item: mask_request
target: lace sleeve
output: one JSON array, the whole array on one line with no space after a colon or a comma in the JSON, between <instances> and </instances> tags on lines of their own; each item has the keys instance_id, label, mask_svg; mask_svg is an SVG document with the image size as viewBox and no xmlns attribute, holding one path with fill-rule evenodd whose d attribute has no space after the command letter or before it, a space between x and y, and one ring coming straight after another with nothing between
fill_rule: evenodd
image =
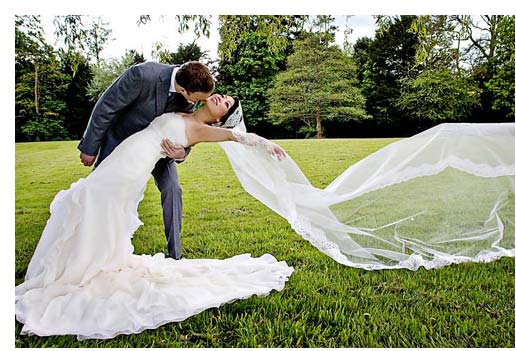
<instances>
[{"instance_id":1,"label":"lace sleeve","mask_svg":"<svg viewBox=\"0 0 516 351\"><path fill-rule=\"evenodd\" d=\"M243 144L248 146L255 147L265 152L269 153L273 153L273 148L275 144L264 138L257 135L253 133L248 133L240 131L241 130L232 129L232 133L239 143Z\"/></svg>"}]
</instances>

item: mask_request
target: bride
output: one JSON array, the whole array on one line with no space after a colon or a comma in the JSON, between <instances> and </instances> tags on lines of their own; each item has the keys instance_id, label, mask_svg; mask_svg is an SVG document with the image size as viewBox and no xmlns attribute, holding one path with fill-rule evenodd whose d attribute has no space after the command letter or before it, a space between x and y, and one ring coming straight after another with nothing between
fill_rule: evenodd
<instances>
[{"instance_id":1,"label":"bride","mask_svg":"<svg viewBox=\"0 0 516 351\"><path fill-rule=\"evenodd\" d=\"M280 291L293 271L285 262L279 262L269 254L254 258L247 254L223 260L207 259L166 259L163 254L150 255L134 255L131 237L141 223L138 217L137 208L154 165L162 156L160 142L167 138L185 147L202 142L234 141L268 153L279 160L287 156L281 147L254 134L228 129L242 122L242 109L237 97L214 95L208 98L204 106L192 114L168 113L158 117L145 129L128 138L86 178L79 180L66 190L60 191L50 205L51 214L27 270L24 282L16 287L16 319L24 324L21 334L34 334L42 336L72 334L82 338L111 338L119 334L136 333L168 323L183 320L206 309L255 295L266 295L273 289Z\"/></svg>"}]
</instances>

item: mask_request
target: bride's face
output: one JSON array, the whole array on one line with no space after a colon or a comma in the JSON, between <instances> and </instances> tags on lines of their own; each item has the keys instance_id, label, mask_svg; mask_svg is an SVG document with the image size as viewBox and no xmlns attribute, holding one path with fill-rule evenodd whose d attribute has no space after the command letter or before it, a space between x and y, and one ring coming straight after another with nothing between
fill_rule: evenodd
<instances>
[{"instance_id":1,"label":"bride's face","mask_svg":"<svg viewBox=\"0 0 516 351\"><path fill-rule=\"evenodd\" d=\"M235 102L233 97L224 95L215 94L206 99L205 105L209 112L214 119L213 123L214 122L218 122L228 111L232 107Z\"/></svg>"}]
</instances>

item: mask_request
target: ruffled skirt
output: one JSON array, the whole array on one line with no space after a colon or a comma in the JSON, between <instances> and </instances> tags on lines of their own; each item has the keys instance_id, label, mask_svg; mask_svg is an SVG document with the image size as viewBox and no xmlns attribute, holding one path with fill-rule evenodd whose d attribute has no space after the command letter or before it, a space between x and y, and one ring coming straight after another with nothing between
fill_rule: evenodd
<instances>
[{"instance_id":1,"label":"ruffled skirt","mask_svg":"<svg viewBox=\"0 0 516 351\"><path fill-rule=\"evenodd\" d=\"M94 178L95 171L88 178L79 180L68 189L58 193L50 207L51 214L30 264L24 282L16 287L16 319L24 324L21 334L34 334L42 336L72 334L80 338L112 338L119 334L139 333L146 329L156 328L166 323L181 321L204 310L254 295L261 296L269 294L273 290L281 291L293 270L284 262L279 262L272 256L268 254L255 258L245 254L222 260L212 259L189 259L175 260L165 258L163 254L149 255L134 255L131 237L141 223L138 218L137 207L143 196L144 185L131 191L107 187Z\"/></svg>"}]
</instances>

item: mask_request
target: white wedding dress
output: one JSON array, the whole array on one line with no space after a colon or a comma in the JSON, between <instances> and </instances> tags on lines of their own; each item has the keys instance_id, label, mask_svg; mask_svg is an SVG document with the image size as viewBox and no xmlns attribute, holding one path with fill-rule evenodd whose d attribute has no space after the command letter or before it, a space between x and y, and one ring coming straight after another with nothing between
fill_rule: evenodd
<instances>
[{"instance_id":1,"label":"white wedding dress","mask_svg":"<svg viewBox=\"0 0 516 351\"><path fill-rule=\"evenodd\" d=\"M150 255L135 255L131 241L132 235L142 223L138 217L137 209L154 166L161 156L160 140L168 138L178 144L187 145L184 120L178 115L171 113L156 118L149 127L129 137L87 177L76 182L69 189L60 191L50 205L51 214L29 265L24 282L16 287L16 319L24 324L21 334L35 334L40 336L72 334L80 338L111 338L119 334L131 334L154 328L169 322L181 321L206 309L255 295L264 296L273 290L281 291L293 270L284 262L279 262L268 253L258 258L245 254L222 260L212 259L166 259L163 254Z\"/></svg>"}]
</instances>

